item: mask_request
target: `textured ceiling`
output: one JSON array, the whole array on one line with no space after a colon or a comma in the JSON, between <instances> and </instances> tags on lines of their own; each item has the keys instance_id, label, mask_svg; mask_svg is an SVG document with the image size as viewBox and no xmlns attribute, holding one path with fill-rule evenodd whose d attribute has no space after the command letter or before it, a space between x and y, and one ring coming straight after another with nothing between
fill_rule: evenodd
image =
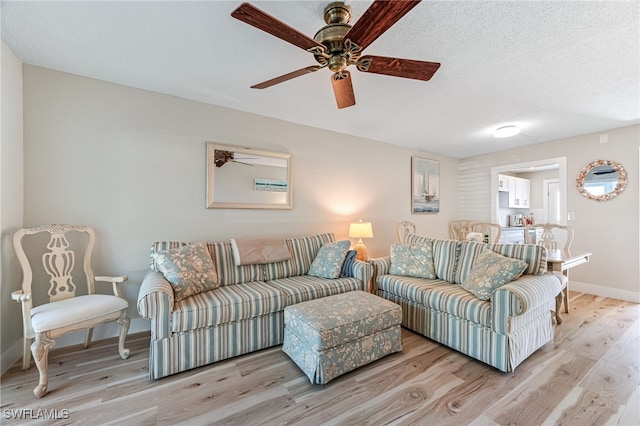
<instances>
[{"instance_id":1,"label":"textured ceiling","mask_svg":"<svg viewBox=\"0 0 640 426\"><path fill-rule=\"evenodd\" d=\"M262 90L249 89L254 84L316 63L309 53L230 17L240 1L178 2L69 2L2 1L1 9L3 42L25 63L172 95L344 133L460 158L640 123L640 1L440 1L423 1L364 51L368 54L439 62L443 65L429 82L362 73L350 67L357 103L354 107L337 110L327 69ZM322 12L328 1L252 1L253 4L311 37L323 25ZM497 126L514 123L520 125L523 133L510 139L494 139L490 134ZM355 22L372 2L350 1Z\"/></svg>"}]
</instances>

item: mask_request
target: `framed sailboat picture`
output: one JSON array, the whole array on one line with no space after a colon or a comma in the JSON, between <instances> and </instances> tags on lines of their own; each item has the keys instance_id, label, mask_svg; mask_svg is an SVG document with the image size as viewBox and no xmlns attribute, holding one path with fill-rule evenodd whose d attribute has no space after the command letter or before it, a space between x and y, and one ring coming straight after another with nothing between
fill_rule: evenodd
<instances>
[{"instance_id":1,"label":"framed sailboat picture","mask_svg":"<svg viewBox=\"0 0 640 426\"><path fill-rule=\"evenodd\" d=\"M439 169L439 161L416 157L412 157L411 166L412 179L411 180L411 209L412 213L439 213L439 192L440 188L439 181L440 176Z\"/></svg>"}]
</instances>

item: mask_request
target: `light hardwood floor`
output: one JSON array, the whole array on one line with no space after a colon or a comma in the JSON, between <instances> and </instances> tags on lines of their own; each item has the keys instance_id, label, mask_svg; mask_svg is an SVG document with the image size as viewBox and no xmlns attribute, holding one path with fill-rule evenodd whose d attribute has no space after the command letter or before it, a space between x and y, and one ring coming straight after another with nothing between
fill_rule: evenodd
<instances>
[{"instance_id":1,"label":"light hardwood floor","mask_svg":"<svg viewBox=\"0 0 640 426\"><path fill-rule=\"evenodd\" d=\"M81 424L156 425L188 424L275 425L280 424L457 425L640 425L640 305L571 292L571 310L563 324L556 327L556 337L517 368L514 373L506 374L407 330L403 330L404 351L384 358L341 377L324 386L312 385L279 346L154 381L147 378L149 337L145 334L129 336L127 343L132 352L128 360L119 359L116 339L95 342L87 351L77 347L54 349L50 355L49 394L38 401L31 393L38 380L35 366L23 373L19 361L2 378L0 424ZM57 415L57 421L42 420L48 415ZM16 421L17 414L28 418Z\"/></svg>"}]
</instances>

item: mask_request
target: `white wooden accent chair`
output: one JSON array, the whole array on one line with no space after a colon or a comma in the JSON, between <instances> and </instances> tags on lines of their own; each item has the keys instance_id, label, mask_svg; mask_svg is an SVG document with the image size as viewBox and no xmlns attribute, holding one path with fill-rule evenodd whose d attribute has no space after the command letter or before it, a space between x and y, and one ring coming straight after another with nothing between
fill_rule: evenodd
<instances>
[{"instance_id":1,"label":"white wooden accent chair","mask_svg":"<svg viewBox=\"0 0 640 426\"><path fill-rule=\"evenodd\" d=\"M451 222L450 227L451 237L456 240L463 241L467 240L467 236L471 233L480 233L483 235L489 235L489 242L499 243L502 232L502 227L498 224L487 222L480 222L465 220L458 220Z\"/></svg>"},{"instance_id":2,"label":"white wooden accent chair","mask_svg":"<svg viewBox=\"0 0 640 426\"><path fill-rule=\"evenodd\" d=\"M126 276L112 277L100 276L94 277L91 267L91 258L96 234L92 228L84 226L58 225L45 225L40 227L18 230L13 237L13 244L23 272L22 290L12 292L12 299L22 304L24 342L23 349L23 370L30 369L31 352L40 375L39 383L32 393L39 398L48 393L48 353L55 343L53 339L70 332L85 329L87 333L84 348L89 347L94 326L110 321L117 321L120 326L119 347L120 356L125 360L129 355L129 349L124 349L124 341L129 328L130 319L127 315L128 302L121 297L119 284L127 280ZM87 288L86 294L76 295L76 285L73 280L83 273L75 269L76 250L81 257ZM94 281L111 282L115 295L94 294ZM33 299L46 298L44 294L47 281L49 286L48 293L48 302L33 307ZM36 263L36 244L40 249L37 254L43 253L40 258L41 264ZM31 263L28 257L27 252L35 257ZM83 254L75 247L82 244ZM68 236L74 243L69 243Z\"/></svg>"},{"instance_id":3,"label":"white wooden accent chair","mask_svg":"<svg viewBox=\"0 0 640 426\"><path fill-rule=\"evenodd\" d=\"M535 230L542 229L542 233L540 239L537 239L536 244L544 246L548 250L569 250L574 238L574 230L570 227L558 224L545 223L541 224L529 225L525 227L525 243L530 244L532 243L529 234L529 230ZM569 313L568 285L568 279L562 289L562 293L564 301L564 308L565 313ZM560 248L557 240L561 235L564 240L564 245ZM557 303L556 309L559 310L561 308L561 304ZM566 271L567 279L568 277L568 271Z\"/></svg>"},{"instance_id":4,"label":"white wooden accent chair","mask_svg":"<svg viewBox=\"0 0 640 426\"><path fill-rule=\"evenodd\" d=\"M416 230L416 225L414 222L406 221L401 221L396 226L397 237L399 242L402 243L405 241L404 239L406 235L410 233L415 234Z\"/></svg>"}]
</instances>

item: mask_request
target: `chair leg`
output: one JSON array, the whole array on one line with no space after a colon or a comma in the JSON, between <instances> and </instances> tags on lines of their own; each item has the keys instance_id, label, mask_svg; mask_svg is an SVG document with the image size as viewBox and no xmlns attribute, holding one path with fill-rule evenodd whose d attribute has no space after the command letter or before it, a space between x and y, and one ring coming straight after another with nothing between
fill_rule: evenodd
<instances>
[{"instance_id":1,"label":"chair leg","mask_svg":"<svg viewBox=\"0 0 640 426\"><path fill-rule=\"evenodd\" d=\"M119 345L119 352L122 359L127 359L130 354L130 350L125 348L124 349L124 344L126 336L128 332L130 323L130 318L126 314L126 309L121 315L117 322L120 326Z\"/></svg>"},{"instance_id":2,"label":"chair leg","mask_svg":"<svg viewBox=\"0 0 640 426\"><path fill-rule=\"evenodd\" d=\"M41 333L36 333L36 336L35 340L31 346L31 350L37 367L39 372L39 383L33 391L34 394L38 399L47 394L48 380L48 357L49 351L55 344L55 342L49 338L48 332Z\"/></svg>"},{"instance_id":3,"label":"chair leg","mask_svg":"<svg viewBox=\"0 0 640 426\"><path fill-rule=\"evenodd\" d=\"M31 360L31 338L26 338L26 336L23 340L23 365L21 369L26 370L30 368Z\"/></svg>"},{"instance_id":4,"label":"chair leg","mask_svg":"<svg viewBox=\"0 0 640 426\"><path fill-rule=\"evenodd\" d=\"M92 340L93 328L92 328L87 329L87 331L84 346L85 349L88 348Z\"/></svg>"},{"instance_id":5,"label":"chair leg","mask_svg":"<svg viewBox=\"0 0 640 426\"><path fill-rule=\"evenodd\" d=\"M569 300L568 296L569 278L569 272L567 269L565 272L565 276L567 277L567 281L566 285L563 289L564 297L564 301L565 313L569 313Z\"/></svg>"},{"instance_id":6,"label":"chair leg","mask_svg":"<svg viewBox=\"0 0 640 426\"><path fill-rule=\"evenodd\" d=\"M556 297L555 308L555 314L556 322L559 326L561 323L562 325L563 319L560 313L561 311L562 302L563 296L563 291L561 290Z\"/></svg>"}]
</instances>

